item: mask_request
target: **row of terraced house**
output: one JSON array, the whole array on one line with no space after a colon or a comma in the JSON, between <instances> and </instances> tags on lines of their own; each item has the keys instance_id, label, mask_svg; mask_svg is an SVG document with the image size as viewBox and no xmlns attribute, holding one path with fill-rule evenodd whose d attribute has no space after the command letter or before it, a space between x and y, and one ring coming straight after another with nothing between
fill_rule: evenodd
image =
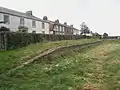
<instances>
[{"instance_id":1,"label":"row of terraced house","mask_svg":"<svg viewBox=\"0 0 120 90\"><path fill-rule=\"evenodd\" d=\"M0 27L4 26L5 27L9 28L12 32L16 32L18 31L30 33L35 33L50 34L65 35L78 35L80 34L80 30L73 27L75 26L71 25L67 25L67 22L64 22L64 24L61 24L58 19L54 21L48 20L48 17L46 16L43 17L43 19L41 19L37 17L35 17L32 13L32 11L28 11L25 13L20 12L6 8L2 7L0 7L0 22L4 22L0 24Z\"/></svg>"}]
</instances>

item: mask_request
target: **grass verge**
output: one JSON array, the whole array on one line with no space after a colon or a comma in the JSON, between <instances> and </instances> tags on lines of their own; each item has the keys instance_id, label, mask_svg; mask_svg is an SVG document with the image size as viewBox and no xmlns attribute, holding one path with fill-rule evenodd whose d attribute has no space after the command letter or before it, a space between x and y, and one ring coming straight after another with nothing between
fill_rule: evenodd
<instances>
[{"instance_id":1,"label":"grass verge","mask_svg":"<svg viewBox=\"0 0 120 90\"><path fill-rule=\"evenodd\" d=\"M48 49L54 48L60 46L72 45L77 44L89 43L90 42L97 41L97 39L83 39L79 40L67 40L63 41L49 42L44 43L46 42L34 44L32 44L28 46L21 48L13 50L11 50L4 52L1 51L0 54L0 73L2 73L6 72L6 71L11 69L19 65L27 60L32 57L37 55L38 54L39 54Z\"/></svg>"},{"instance_id":2,"label":"grass verge","mask_svg":"<svg viewBox=\"0 0 120 90\"><path fill-rule=\"evenodd\" d=\"M1 87L0 89L15 90L41 90L82 90L83 87L84 89L85 84L93 85L96 89L88 89L91 90L120 90L120 65L119 67L120 59L120 52L119 54L120 43L116 43L107 41L107 42L104 43L98 46L94 46L84 49L76 50L78 51L69 50L65 52L67 54L61 54L60 56L52 55L50 57L46 58L44 58L44 60L40 62L36 62L18 70L10 76L8 76L0 77L0 83Z\"/></svg>"}]
</instances>

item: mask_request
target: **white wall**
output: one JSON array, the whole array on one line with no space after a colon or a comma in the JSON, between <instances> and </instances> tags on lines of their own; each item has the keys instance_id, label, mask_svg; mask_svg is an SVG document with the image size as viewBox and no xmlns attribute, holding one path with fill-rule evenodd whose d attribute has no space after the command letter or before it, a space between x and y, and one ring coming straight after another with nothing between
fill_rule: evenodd
<instances>
[{"instance_id":1,"label":"white wall","mask_svg":"<svg viewBox=\"0 0 120 90\"><path fill-rule=\"evenodd\" d=\"M76 35L76 29L73 29L73 35Z\"/></svg>"},{"instance_id":2,"label":"white wall","mask_svg":"<svg viewBox=\"0 0 120 90\"><path fill-rule=\"evenodd\" d=\"M36 26L34 29L32 26L32 19L30 19L24 18L25 25L24 23L24 25L28 27L28 33L32 33L32 31L36 31L36 33L42 33L42 31L45 31L45 34L49 34L49 23L46 23L45 21L45 27L46 28L42 29L42 22L40 21L36 21ZM8 24L0 24L0 26L4 26L8 28L10 28L10 30L16 32L17 31L20 24L20 17L9 15L10 20L10 24L6 25ZM5 14L0 13L0 21L4 21L4 16Z\"/></svg>"},{"instance_id":3,"label":"white wall","mask_svg":"<svg viewBox=\"0 0 120 90\"><path fill-rule=\"evenodd\" d=\"M4 14L0 13L0 21L3 21L3 15Z\"/></svg>"},{"instance_id":4,"label":"white wall","mask_svg":"<svg viewBox=\"0 0 120 90\"><path fill-rule=\"evenodd\" d=\"M17 31L18 29L19 24L20 26L20 21L19 23L20 19L19 17L9 15L10 20L10 24L0 24L0 26L4 26L8 28L10 28L11 31ZM3 21L4 21L4 15L8 15L9 14L4 14L0 13L0 20Z\"/></svg>"},{"instance_id":5,"label":"white wall","mask_svg":"<svg viewBox=\"0 0 120 90\"><path fill-rule=\"evenodd\" d=\"M14 31L18 31L18 28L20 24L20 17L14 16L10 15L12 16L8 16L10 17L10 24L7 26L11 29L10 30Z\"/></svg>"},{"instance_id":6,"label":"white wall","mask_svg":"<svg viewBox=\"0 0 120 90\"><path fill-rule=\"evenodd\" d=\"M31 32L35 30L32 28L32 20L25 18L24 19L24 26L28 27L28 33L33 33ZM20 21L19 20L19 22L20 22Z\"/></svg>"},{"instance_id":7,"label":"white wall","mask_svg":"<svg viewBox=\"0 0 120 90\"><path fill-rule=\"evenodd\" d=\"M44 32L46 33L44 34L49 34L49 23L45 23L45 28L43 29L42 26L42 22L40 22L40 28L41 32L40 30L41 34L43 30Z\"/></svg>"},{"instance_id":8,"label":"white wall","mask_svg":"<svg viewBox=\"0 0 120 90\"><path fill-rule=\"evenodd\" d=\"M80 35L81 31L80 33L80 30L77 30L77 35Z\"/></svg>"},{"instance_id":9,"label":"white wall","mask_svg":"<svg viewBox=\"0 0 120 90\"><path fill-rule=\"evenodd\" d=\"M74 29L73 30L73 34L76 35L80 35L80 30Z\"/></svg>"}]
</instances>

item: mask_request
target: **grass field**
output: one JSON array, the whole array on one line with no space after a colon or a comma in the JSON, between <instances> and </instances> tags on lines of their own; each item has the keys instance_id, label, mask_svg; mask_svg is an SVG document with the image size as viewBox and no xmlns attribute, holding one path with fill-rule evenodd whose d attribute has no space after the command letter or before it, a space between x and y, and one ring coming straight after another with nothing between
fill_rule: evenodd
<instances>
[{"instance_id":1,"label":"grass field","mask_svg":"<svg viewBox=\"0 0 120 90\"><path fill-rule=\"evenodd\" d=\"M82 88L87 88L88 84L92 89L89 90L120 90L120 42L118 41L103 41L105 42L100 45L96 46L92 46L88 48L80 50L74 51L66 51L66 54L64 54L59 56L54 55L50 58L47 58L40 62L36 62L18 70L14 73L8 76L1 76L0 79L0 84L1 88L0 89L7 90L82 90Z\"/></svg>"},{"instance_id":2,"label":"grass field","mask_svg":"<svg viewBox=\"0 0 120 90\"><path fill-rule=\"evenodd\" d=\"M32 57L37 55L38 54L39 54L48 49L54 48L56 47L69 45L82 44L91 42L99 40L97 39L82 39L80 40L72 40L60 41L50 42L46 42L34 44L29 45L25 47L18 49L6 51L5 52L1 51L0 52L0 73L3 73L11 69L12 68L13 68L19 65L27 60Z\"/></svg>"}]
</instances>

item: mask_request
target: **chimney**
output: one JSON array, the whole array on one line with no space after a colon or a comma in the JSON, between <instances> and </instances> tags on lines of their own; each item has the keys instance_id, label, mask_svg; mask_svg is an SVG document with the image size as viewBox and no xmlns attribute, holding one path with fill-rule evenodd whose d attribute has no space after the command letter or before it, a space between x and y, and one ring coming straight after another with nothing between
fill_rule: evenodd
<instances>
[{"instance_id":1,"label":"chimney","mask_svg":"<svg viewBox=\"0 0 120 90\"><path fill-rule=\"evenodd\" d=\"M48 20L47 16L45 16L44 15L43 20Z\"/></svg>"},{"instance_id":2,"label":"chimney","mask_svg":"<svg viewBox=\"0 0 120 90\"><path fill-rule=\"evenodd\" d=\"M64 25L67 25L67 22L64 22Z\"/></svg>"},{"instance_id":3,"label":"chimney","mask_svg":"<svg viewBox=\"0 0 120 90\"><path fill-rule=\"evenodd\" d=\"M27 11L26 14L30 16L32 15L32 11Z\"/></svg>"},{"instance_id":4,"label":"chimney","mask_svg":"<svg viewBox=\"0 0 120 90\"><path fill-rule=\"evenodd\" d=\"M73 27L73 25L69 25L72 27Z\"/></svg>"},{"instance_id":5,"label":"chimney","mask_svg":"<svg viewBox=\"0 0 120 90\"><path fill-rule=\"evenodd\" d=\"M59 23L59 22L58 18L56 21L55 19L55 23Z\"/></svg>"}]
</instances>

